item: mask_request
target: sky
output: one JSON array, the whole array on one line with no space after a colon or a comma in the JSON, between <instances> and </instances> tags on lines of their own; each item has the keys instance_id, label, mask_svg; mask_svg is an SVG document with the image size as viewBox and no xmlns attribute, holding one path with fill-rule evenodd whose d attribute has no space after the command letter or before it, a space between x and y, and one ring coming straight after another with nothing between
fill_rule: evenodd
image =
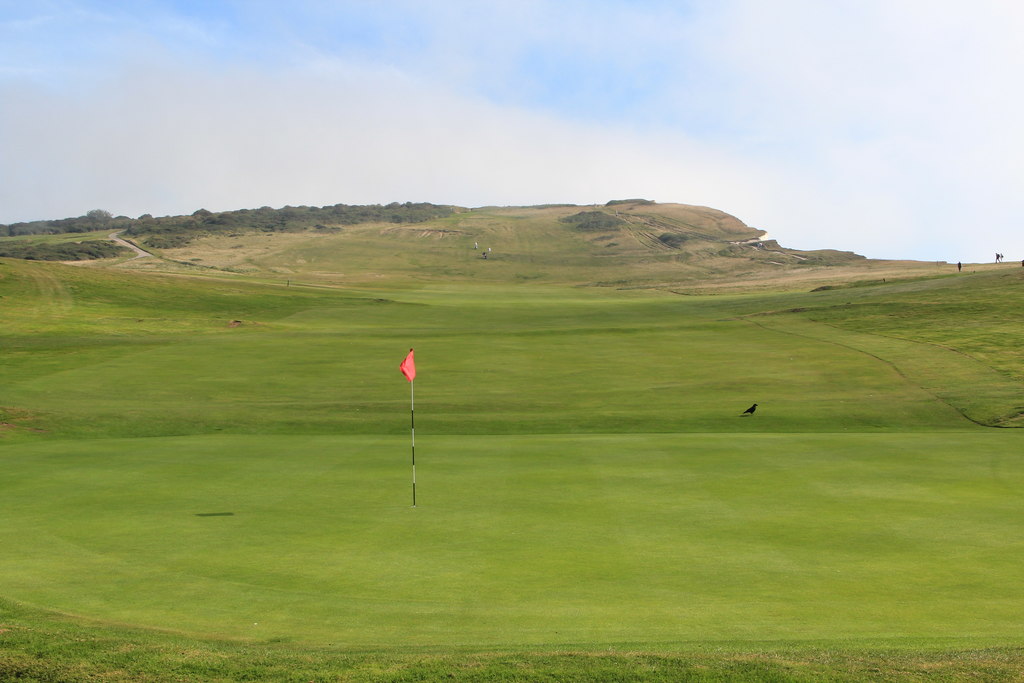
<instances>
[{"instance_id":1,"label":"sky","mask_svg":"<svg viewBox=\"0 0 1024 683\"><path fill-rule=\"evenodd\" d=\"M555 203L594 204L627 197L708 206L724 211L793 249L843 249L873 258L977 262L1024 259L1024 128L1021 124L1024 3L998 0L436 0L0 0L0 223L79 216L95 208L130 217L281 206L426 202L472 207Z\"/></svg>"}]
</instances>

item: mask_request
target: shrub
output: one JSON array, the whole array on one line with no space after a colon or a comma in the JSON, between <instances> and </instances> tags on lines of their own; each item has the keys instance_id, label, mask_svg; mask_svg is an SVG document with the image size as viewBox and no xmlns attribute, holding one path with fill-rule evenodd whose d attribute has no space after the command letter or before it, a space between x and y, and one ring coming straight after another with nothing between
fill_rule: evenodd
<instances>
[{"instance_id":1,"label":"shrub","mask_svg":"<svg viewBox=\"0 0 1024 683\"><path fill-rule=\"evenodd\" d=\"M131 250L108 241L102 240L92 240L81 242L69 242L57 244L28 244L20 243L0 244L0 256L28 260L67 261L74 260L91 260L116 257L130 254Z\"/></svg>"},{"instance_id":2,"label":"shrub","mask_svg":"<svg viewBox=\"0 0 1024 683\"><path fill-rule=\"evenodd\" d=\"M148 236L145 241L146 245L152 248L159 249L171 249L186 246L196 236L195 232L185 234L164 234Z\"/></svg>"},{"instance_id":3,"label":"shrub","mask_svg":"<svg viewBox=\"0 0 1024 683\"><path fill-rule=\"evenodd\" d=\"M662 243L672 248L680 248L680 246L690 238L686 235L678 233L663 233L656 238Z\"/></svg>"},{"instance_id":4,"label":"shrub","mask_svg":"<svg viewBox=\"0 0 1024 683\"><path fill-rule=\"evenodd\" d=\"M652 205L657 203L653 200L641 199L637 198L635 199L611 200L607 202L605 206L612 206L626 204L631 204Z\"/></svg>"},{"instance_id":5,"label":"shrub","mask_svg":"<svg viewBox=\"0 0 1024 683\"><path fill-rule=\"evenodd\" d=\"M590 211L586 212L582 212L560 219L561 222L572 224L578 230L588 232L605 231L617 229L621 225L626 222L622 219L607 213L600 211Z\"/></svg>"}]
</instances>

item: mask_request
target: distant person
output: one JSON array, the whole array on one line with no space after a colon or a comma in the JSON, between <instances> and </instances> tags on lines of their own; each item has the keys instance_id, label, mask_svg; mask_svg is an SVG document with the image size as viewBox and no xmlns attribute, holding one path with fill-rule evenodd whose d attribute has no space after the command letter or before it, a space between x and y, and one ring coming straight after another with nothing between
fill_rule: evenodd
<instances>
[{"instance_id":1,"label":"distant person","mask_svg":"<svg viewBox=\"0 0 1024 683\"><path fill-rule=\"evenodd\" d=\"M962 269L962 263L958 261L957 266L958 271L959 273Z\"/></svg>"},{"instance_id":2,"label":"distant person","mask_svg":"<svg viewBox=\"0 0 1024 683\"><path fill-rule=\"evenodd\" d=\"M755 411L759 404L755 403L754 404L744 411L741 415L742 416L752 415Z\"/></svg>"},{"instance_id":3,"label":"distant person","mask_svg":"<svg viewBox=\"0 0 1024 683\"><path fill-rule=\"evenodd\" d=\"M478 242L474 242L474 250L477 250L478 248Z\"/></svg>"},{"instance_id":4,"label":"distant person","mask_svg":"<svg viewBox=\"0 0 1024 683\"><path fill-rule=\"evenodd\" d=\"M485 261L488 257L488 254L485 252L486 253L482 253L482 257Z\"/></svg>"}]
</instances>

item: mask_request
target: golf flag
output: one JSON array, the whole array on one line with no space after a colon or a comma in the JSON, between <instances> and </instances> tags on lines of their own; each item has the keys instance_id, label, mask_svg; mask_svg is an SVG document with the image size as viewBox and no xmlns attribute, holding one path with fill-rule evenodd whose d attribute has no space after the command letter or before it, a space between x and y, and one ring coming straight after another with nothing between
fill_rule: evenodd
<instances>
[{"instance_id":1,"label":"golf flag","mask_svg":"<svg viewBox=\"0 0 1024 683\"><path fill-rule=\"evenodd\" d=\"M409 353L400 365L400 370L409 382L413 382L416 376L416 372L413 349L410 349Z\"/></svg>"},{"instance_id":2,"label":"golf flag","mask_svg":"<svg viewBox=\"0 0 1024 683\"><path fill-rule=\"evenodd\" d=\"M416 508L416 476L415 453L414 391L414 381L416 373L413 348L412 347L406 357L400 365L400 371L406 378L410 384L410 425L411 447L412 469L412 507Z\"/></svg>"}]
</instances>

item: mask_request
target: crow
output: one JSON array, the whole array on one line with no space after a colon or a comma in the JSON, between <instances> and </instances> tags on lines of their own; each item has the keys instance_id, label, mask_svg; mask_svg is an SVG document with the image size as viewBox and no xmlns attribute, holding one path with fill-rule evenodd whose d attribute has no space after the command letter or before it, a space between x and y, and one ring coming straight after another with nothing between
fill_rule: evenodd
<instances>
[{"instance_id":1,"label":"crow","mask_svg":"<svg viewBox=\"0 0 1024 683\"><path fill-rule=\"evenodd\" d=\"M741 414L741 416L752 415L755 411L758 405L759 404L755 403L751 406Z\"/></svg>"}]
</instances>

